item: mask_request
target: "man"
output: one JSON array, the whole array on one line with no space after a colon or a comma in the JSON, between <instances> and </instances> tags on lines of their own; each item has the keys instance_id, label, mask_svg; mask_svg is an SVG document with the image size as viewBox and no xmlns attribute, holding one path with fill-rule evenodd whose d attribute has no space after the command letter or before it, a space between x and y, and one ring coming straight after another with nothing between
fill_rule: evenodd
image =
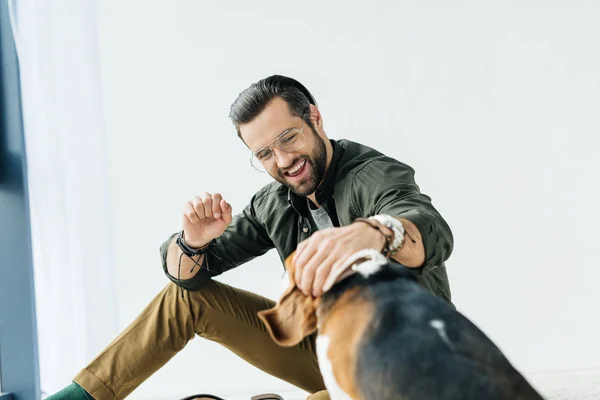
<instances>
[{"instance_id":1,"label":"man","mask_svg":"<svg viewBox=\"0 0 600 400\"><path fill-rule=\"evenodd\" d=\"M444 263L452 252L453 238L449 227L415 183L413 169L368 147L346 140L329 140L325 134L322 117L315 101L307 89L296 80L281 76L271 76L252 85L240 94L231 107L230 116L239 136L252 153L252 167L271 175L276 180L259 190L241 213L233 217L231 205L217 193L204 193L185 203L182 220L182 231L171 236L161 247L163 267L171 283L157 296L127 329L74 378L74 383L49 399L123 399L179 351L196 335L218 342L255 366L311 393L324 390L315 354L314 334L295 347L285 348L275 345L256 313L274 306L273 301L210 279L275 248L283 260L296 249L296 280L303 293L319 296L329 272L335 264L362 248L377 248L403 265L414 269L421 283L433 293L450 302L450 291ZM354 221L360 217L374 217L371 224Z\"/></svg>"}]
</instances>

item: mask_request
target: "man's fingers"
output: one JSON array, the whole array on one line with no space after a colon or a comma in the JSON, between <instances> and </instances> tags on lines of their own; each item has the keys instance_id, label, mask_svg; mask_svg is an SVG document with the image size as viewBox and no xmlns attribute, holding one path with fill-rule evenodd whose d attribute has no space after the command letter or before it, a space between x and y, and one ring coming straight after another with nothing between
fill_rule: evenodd
<instances>
[{"instance_id":1,"label":"man's fingers","mask_svg":"<svg viewBox=\"0 0 600 400\"><path fill-rule=\"evenodd\" d=\"M301 280L297 284L301 291L306 295L311 295L312 291L312 285L314 278L316 272L314 264L310 264L305 266L302 270L302 275Z\"/></svg>"},{"instance_id":2,"label":"man's fingers","mask_svg":"<svg viewBox=\"0 0 600 400\"><path fill-rule=\"evenodd\" d=\"M294 264L305 264L311 256L314 251L316 251L319 242L325 237L321 231L316 232L316 233L299 243L296 248L296 252L292 260ZM311 251L308 249L312 247L314 249Z\"/></svg>"},{"instance_id":3,"label":"man's fingers","mask_svg":"<svg viewBox=\"0 0 600 400\"><path fill-rule=\"evenodd\" d=\"M206 193L202 197L204 208L204 213L206 218L212 218L213 216L213 210L212 212L213 204L213 200L211 195ZM207 195L209 196L204 196Z\"/></svg>"},{"instance_id":4,"label":"man's fingers","mask_svg":"<svg viewBox=\"0 0 600 400\"><path fill-rule=\"evenodd\" d=\"M323 291L322 291L324 284L332 270L332 267L337 260L337 256L332 252L318 265L315 275L312 286L312 295L315 297L322 295Z\"/></svg>"},{"instance_id":5,"label":"man's fingers","mask_svg":"<svg viewBox=\"0 0 600 400\"><path fill-rule=\"evenodd\" d=\"M216 193L212 195L212 213L213 217L217 219L221 218L223 211L221 207L221 202L222 198L221 194L217 193Z\"/></svg>"},{"instance_id":6,"label":"man's fingers","mask_svg":"<svg viewBox=\"0 0 600 400\"><path fill-rule=\"evenodd\" d=\"M219 193L212 194L205 192L200 195L195 197L184 206L184 213L191 223L195 224L202 220L209 218L222 219L228 226L232 220L232 208L230 204L225 201Z\"/></svg>"},{"instance_id":7,"label":"man's fingers","mask_svg":"<svg viewBox=\"0 0 600 400\"><path fill-rule=\"evenodd\" d=\"M319 248L319 245L322 241L324 237L321 232L316 232L314 235L303 241L297 246L295 255L292 261L295 267L295 281L298 286L303 281L303 270L312 259ZM305 294L310 294L312 280L309 286L307 286L307 290Z\"/></svg>"},{"instance_id":8,"label":"man's fingers","mask_svg":"<svg viewBox=\"0 0 600 400\"><path fill-rule=\"evenodd\" d=\"M296 263L307 244L308 240L309 239L306 239L298 244L293 258L292 261L294 264Z\"/></svg>"},{"instance_id":9,"label":"man's fingers","mask_svg":"<svg viewBox=\"0 0 600 400\"><path fill-rule=\"evenodd\" d=\"M322 265L330 253L324 250L324 248L320 248L318 251L317 250L303 268L301 282L299 286L305 295L311 295L313 292L313 286L317 271L323 267L327 267L326 265Z\"/></svg>"},{"instance_id":10,"label":"man's fingers","mask_svg":"<svg viewBox=\"0 0 600 400\"><path fill-rule=\"evenodd\" d=\"M223 199L221 199L220 204L221 204L222 216L222 217L224 221L228 226L231 222L232 220L232 208L230 204L228 203Z\"/></svg>"},{"instance_id":11,"label":"man's fingers","mask_svg":"<svg viewBox=\"0 0 600 400\"><path fill-rule=\"evenodd\" d=\"M188 219L190 223L195 224L196 224L200 221L192 203L188 201L184 206L184 217Z\"/></svg>"},{"instance_id":12,"label":"man's fingers","mask_svg":"<svg viewBox=\"0 0 600 400\"><path fill-rule=\"evenodd\" d=\"M305 265L309 260L315 250L314 248L310 246L311 241L308 239L298 245L295 256L293 261L295 268L295 274L294 279L297 285L301 282L303 269Z\"/></svg>"},{"instance_id":13,"label":"man's fingers","mask_svg":"<svg viewBox=\"0 0 600 400\"><path fill-rule=\"evenodd\" d=\"M205 219L205 209L204 200L200 197L196 196L192 201L193 207L199 219Z\"/></svg>"}]
</instances>

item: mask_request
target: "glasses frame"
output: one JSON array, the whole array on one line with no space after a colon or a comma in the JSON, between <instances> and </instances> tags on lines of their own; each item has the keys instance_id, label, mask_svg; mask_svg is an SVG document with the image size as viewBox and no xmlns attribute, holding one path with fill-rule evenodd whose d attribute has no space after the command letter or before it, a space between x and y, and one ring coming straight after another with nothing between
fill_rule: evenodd
<instances>
[{"instance_id":1,"label":"glasses frame","mask_svg":"<svg viewBox=\"0 0 600 400\"><path fill-rule=\"evenodd\" d=\"M273 169L274 164L268 169L260 162L256 156L256 154L268 148L276 158L277 156L273 151L273 147L276 147L282 151L287 153L291 152L283 149L277 145L277 143L281 137L298 128L292 127L287 129L280 134L266 146L264 146L256 151L251 153L250 162L251 166L259 172L266 173ZM305 146L306 142L306 137L303 131L304 123L305 123L304 116L306 115L306 111L302 115L302 124L299 132L304 139L304 144L300 147L294 151L300 150ZM255 159L264 167L261 169L257 168L251 160Z\"/></svg>"}]
</instances>

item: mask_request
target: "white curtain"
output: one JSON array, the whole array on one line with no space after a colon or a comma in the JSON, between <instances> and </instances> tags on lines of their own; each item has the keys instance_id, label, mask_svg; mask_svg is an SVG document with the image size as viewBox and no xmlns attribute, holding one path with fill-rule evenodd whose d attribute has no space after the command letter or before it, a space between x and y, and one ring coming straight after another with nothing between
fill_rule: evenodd
<instances>
[{"instance_id":1,"label":"white curtain","mask_svg":"<svg viewBox=\"0 0 600 400\"><path fill-rule=\"evenodd\" d=\"M52 393L69 383L75 374L117 334L116 294L112 261L109 182L106 138L103 131L101 85L94 2L77 0L9 0L12 24L18 52L28 171L37 308L41 384L43 393Z\"/></svg>"}]
</instances>

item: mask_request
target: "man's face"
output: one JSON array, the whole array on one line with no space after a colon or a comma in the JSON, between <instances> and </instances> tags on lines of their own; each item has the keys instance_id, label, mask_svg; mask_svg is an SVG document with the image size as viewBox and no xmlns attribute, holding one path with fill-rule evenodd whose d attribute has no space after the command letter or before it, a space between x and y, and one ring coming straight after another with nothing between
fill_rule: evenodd
<instances>
[{"instance_id":1,"label":"man's face","mask_svg":"<svg viewBox=\"0 0 600 400\"><path fill-rule=\"evenodd\" d=\"M267 106L255 119L248 123L240 125L240 132L243 139L253 153L267 146L272 147L274 163L268 172L274 179L291 189L295 193L302 196L307 196L315 192L322 180L326 170L327 156L325 140L321 137L307 124L301 118L290 113L287 103L282 98L275 98ZM292 128L300 129L302 126L305 142L301 149L289 153L273 145L273 141L283 132Z\"/></svg>"}]
</instances>

